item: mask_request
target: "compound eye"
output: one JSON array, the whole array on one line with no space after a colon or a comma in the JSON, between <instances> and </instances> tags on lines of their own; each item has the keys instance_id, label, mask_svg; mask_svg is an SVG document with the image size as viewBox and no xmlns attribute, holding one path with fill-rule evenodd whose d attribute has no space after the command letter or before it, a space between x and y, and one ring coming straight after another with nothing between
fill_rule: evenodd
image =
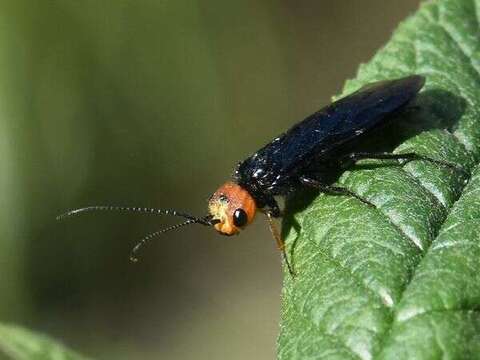
<instances>
[{"instance_id":1,"label":"compound eye","mask_svg":"<svg viewBox=\"0 0 480 360\"><path fill-rule=\"evenodd\" d=\"M237 209L234 211L233 218L233 222L236 227L242 227L247 224L248 220L248 218L246 212L242 209Z\"/></svg>"}]
</instances>

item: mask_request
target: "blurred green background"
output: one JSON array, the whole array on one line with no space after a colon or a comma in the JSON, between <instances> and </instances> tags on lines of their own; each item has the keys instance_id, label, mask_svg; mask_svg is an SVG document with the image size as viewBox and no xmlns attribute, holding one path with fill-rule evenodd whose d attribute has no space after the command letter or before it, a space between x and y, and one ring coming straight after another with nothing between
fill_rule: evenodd
<instances>
[{"instance_id":1,"label":"blurred green background","mask_svg":"<svg viewBox=\"0 0 480 360\"><path fill-rule=\"evenodd\" d=\"M114 204L180 208L203 216L209 195L230 176L236 163L297 121L315 111L340 90L345 79L353 76L359 63L367 61L389 37L396 24L416 8L419 0L387 1L282 1L84 0L31 1L3 0L0 6L0 191L3 197L0 216L0 321L17 323L54 336L87 355L100 359L269 359L274 358L280 303L281 280L280 258L262 217L239 237L230 238L219 236L211 229L192 226L154 241L136 266L127 261L130 249L139 238L176 220L156 217L114 214L90 214L58 223L54 216L68 209L93 204Z\"/></svg>"}]
</instances>

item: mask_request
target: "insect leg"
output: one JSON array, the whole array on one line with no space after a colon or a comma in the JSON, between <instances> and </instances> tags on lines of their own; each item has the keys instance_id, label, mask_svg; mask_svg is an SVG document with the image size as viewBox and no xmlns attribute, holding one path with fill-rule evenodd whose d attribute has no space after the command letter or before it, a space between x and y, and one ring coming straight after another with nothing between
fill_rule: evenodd
<instances>
[{"instance_id":1,"label":"insect leg","mask_svg":"<svg viewBox=\"0 0 480 360\"><path fill-rule=\"evenodd\" d=\"M305 176L301 176L299 179L300 182L307 187L318 189L321 192L333 195L344 195L353 197L370 206L375 207L375 205L353 192L346 188L342 187L326 185L317 180Z\"/></svg>"},{"instance_id":2,"label":"insect leg","mask_svg":"<svg viewBox=\"0 0 480 360\"><path fill-rule=\"evenodd\" d=\"M279 206L277 202L273 196L270 196L272 197L266 199L266 205L268 208L267 212L272 216L272 217L277 218L281 216L281 211Z\"/></svg>"},{"instance_id":3,"label":"insect leg","mask_svg":"<svg viewBox=\"0 0 480 360\"><path fill-rule=\"evenodd\" d=\"M361 152L354 152L345 156L340 159L340 163L345 166L348 167L352 165L357 161L363 159L383 159L404 160L408 162L416 160L420 160L427 161L431 163L450 168L456 171L466 172L464 169L457 165L446 161L434 159L429 157L417 154L412 152L408 153L397 154L384 152L377 153Z\"/></svg>"},{"instance_id":4,"label":"insect leg","mask_svg":"<svg viewBox=\"0 0 480 360\"><path fill-rule=\"evenodd\" d=\"M286 265L291 276L294 277L296 275L288 259L288 257L285 248L285 243L280 234L275 224L273 218L275 217L268 211L267 210L266 214L269 225L269 228L272 234L272 235L276 241L277 247L281 252Z\"/></svg>"}]
</instances>

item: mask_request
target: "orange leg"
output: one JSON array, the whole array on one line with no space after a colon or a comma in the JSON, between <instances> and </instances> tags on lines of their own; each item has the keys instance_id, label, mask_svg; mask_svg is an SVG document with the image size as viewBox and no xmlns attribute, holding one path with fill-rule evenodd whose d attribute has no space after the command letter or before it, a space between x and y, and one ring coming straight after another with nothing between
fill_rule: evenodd
<instances>
[{"instance_id":1,"label":"orange leg","mask_svg":"<svg viewBox=\"0 0 480 360\"><path fill-rule=\"evenodd\" d=\"M285 247L285 243L281 237L279 232L276 226L275 225L272 215L268 212L266 212L266 214L269 225L270 230L276 242L277 246L277 247L282 253L283 258L290 274L293 278L296 275L288 259L287 252L286 254Z\"/></svg>"}]
</instances>

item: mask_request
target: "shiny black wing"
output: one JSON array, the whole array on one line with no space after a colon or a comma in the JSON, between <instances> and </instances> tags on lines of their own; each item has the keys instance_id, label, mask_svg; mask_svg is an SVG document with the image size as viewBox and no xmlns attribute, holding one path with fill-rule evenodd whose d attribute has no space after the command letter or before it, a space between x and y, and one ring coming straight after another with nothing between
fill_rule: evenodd
<instances>
[{"instance_id":1,"label":"shiny black wing","mask_svg":"<svg viewBox=\"0 0 480 360\"><path fill-rule=\"evenodd\" d=\"M400 79L383 81L370 84L351 94L329 105L300 122L238 165L235 175L236 181L247 188L252 188L274 194L280 194L291 181L292 177L297 177L301 171L310 165L313 160L317 160L328 155L362 134L382 124L385 118L405 105L414 98L424 84L425 80L422 76L414 75Z\"/></svg>"}]
</instances>

